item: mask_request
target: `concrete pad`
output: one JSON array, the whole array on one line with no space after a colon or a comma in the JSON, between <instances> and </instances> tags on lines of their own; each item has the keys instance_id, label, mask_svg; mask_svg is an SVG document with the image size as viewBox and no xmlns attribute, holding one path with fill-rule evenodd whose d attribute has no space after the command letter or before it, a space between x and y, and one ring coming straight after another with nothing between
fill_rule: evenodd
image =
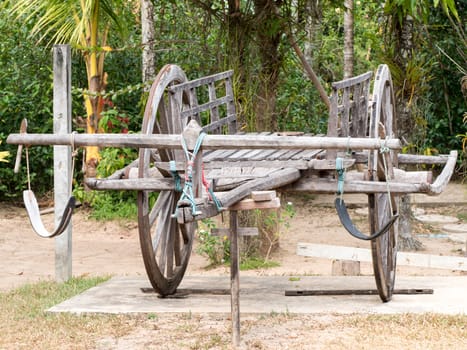
<instances>
[{"instance_id":1,"label":"concrete pad","mask_svg":"<svg viewBox=\"0 0 467 350\"><path fill-rule=\"evenodd\" d=\"M375 289L374 276L304 276L292 278L288 276L240 276L241 293L240 298L240 307L241 313L330 313L348 314L355 313L376 313L380 314L413 313L467 314L467 277L403 277L396 278L396 289L412 288L417 289L434 289L434 294L402 295L394 295L392 302L382 303L378 295L310 296L285 296L285 290L301 290L324 289L328 290L351 289ZM116 277L104 283L49 309L50 312L93 313L211 313L230 313L230 294L207 294L207 289L213 291L230 290L230 276L186 276L180 287L180 291L191 289L192 293L182 298L160 298L154 293L143 293L141 288L150 288L150 284L145 277Z\"/></svg>"}]
</instances>

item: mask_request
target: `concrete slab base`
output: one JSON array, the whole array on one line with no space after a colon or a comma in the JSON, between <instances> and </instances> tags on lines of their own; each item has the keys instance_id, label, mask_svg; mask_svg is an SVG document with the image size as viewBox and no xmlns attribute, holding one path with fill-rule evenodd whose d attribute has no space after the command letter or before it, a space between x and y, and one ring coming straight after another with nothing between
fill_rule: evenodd
<instances>
[{"instance_id":1,"label":"concrete slab base","mask_svg":"<svg viewBox=\"0 0 467 350\"><path fill-rule=\"evenodd\" d=\"M240 313L339 313L343 314L358 313L376 313L380 314L413 313L467 314L467 277L412 277L401 276L396 279L396 289L414 288L419 289L434 289L434 294L394 295L392 302L382 303L377 295L313 296L285 296L285 290L337 289L376 289L373 276L302 276L298 277L282 276L240 276ZM230 289L230 276L186 276L178 289L182 292L190 289L191 293L181 298L160 298L153 292L143 292L142 289L152 288L145 277L116 277L66 301L49 309L50 312L95 313L230 313L230 295L219 293Z\"/></svg>"}]
</instances>

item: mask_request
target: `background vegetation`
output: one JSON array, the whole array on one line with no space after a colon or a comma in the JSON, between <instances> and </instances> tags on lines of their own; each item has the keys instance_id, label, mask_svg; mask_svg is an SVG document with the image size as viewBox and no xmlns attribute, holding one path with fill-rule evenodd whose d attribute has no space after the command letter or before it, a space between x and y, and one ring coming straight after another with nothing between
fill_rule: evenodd
<instances>
[{"instance_id":1,"label":"background vegetation","mask_svg":"<svg viewBox=\"0 0 467 350\"><path fill-rule=\"evenodd\" d=\"M327 111L314 87L304 74L301 66L284 34L283 27L289 25L302 48L311 43L310 62L326 89L332 81L342 79L343 65L343 7L340 1L324 1L313 16L303 9L308 2L299 1L293 6L288 2L281 3L279 15L261 27L259 23L263 18L258 9L243 4L239 16L249 31L242 34L241 56L237 52L226 23L233 18L224 2L217 2L187 1L154 2L156 40L154 47L156 54L156 71L167 63L175 63L184 68L190 79L232 68L237 72L235 90L243 128L250 129L257 127L258 101L268 94L261 90L270 79L277 79L274 109L275 122L271 124L273 128L319 133L326 132ZM452 148L463 151L457 175L465 177L466 153L462 143L467 131L465 120L466 85L465 28L466 3L455 1L460 22L428 1L423 2L423 18L419 23L410 74L399 74L393 59L395 55L386 34L389 16L378 1L354 1L355 11L355 75L374 68L380 63L390 63L398 84L405 88L409 85L417 99L413 116L417 131L407 145L411 152L428 153L445 153ZM51 48L29 35L35 22L35 17L22 18L20 23L12 21L7 8L0 8L0 29L3 34L0 46L0 151L10 151L10 163L0 163L0 200L16 200L25 186L26 179L24 165L21 174L13 175L15 149L5 143L6 135L19 130L21 118L28 118L30 133L52 132L52 93ZM138 132L141 125L144 96L141 81L141 34L138 1L127 1L124 21L128 32L124 40L111 37L108 43L113 50L107 53L105 70L108 75L107 92L111 92L105 102L105 118L101 125L108 132ZM30 150L32 183L35 191L43 193L52 189L52 147L35 147ZM83 106L82 92L87 86L85 67L80 48L74 47L73 78L74 94L73 111L74 129L82 131L86 112ZM267 75L262 47L271 37L275 40L278 70L277 76ZM98 172L105 172L110 163L128 162L136 154L124 150L119 153L109 151L103 152L105 158ZM305 16L312 16L316 23L311 41L304 24ZM117 194L116 200L124 200L125 195ZM258 35L266 28L266 38Z\"/></svg>"}]
</instances>

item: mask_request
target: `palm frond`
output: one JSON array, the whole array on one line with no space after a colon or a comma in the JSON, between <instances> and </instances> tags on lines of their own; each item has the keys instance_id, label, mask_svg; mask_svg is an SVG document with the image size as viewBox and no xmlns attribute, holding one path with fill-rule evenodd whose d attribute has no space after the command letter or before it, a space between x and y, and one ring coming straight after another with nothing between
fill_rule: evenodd
<instances>
[{"instance_id":1,"label":"palm frond","mask_svg":"<svg viewBox=\"0 0 467 350\"><path fill-rule=\"evenodd\" d=\"M114 24L116 29L120 31L124 28L119 17L114 10L115 2L108 0L18 0L10 6L11 13L16 20L28 20L36 19L36 22L32 29L31 34L39 36L39 41L47 40L49 45L56 43L69 43L73 45L82 45L84 42L83 38L87 38L91 21L98 15L98 22L104 23L107 27L110 23Z\"/></svg>"}]
</instances>

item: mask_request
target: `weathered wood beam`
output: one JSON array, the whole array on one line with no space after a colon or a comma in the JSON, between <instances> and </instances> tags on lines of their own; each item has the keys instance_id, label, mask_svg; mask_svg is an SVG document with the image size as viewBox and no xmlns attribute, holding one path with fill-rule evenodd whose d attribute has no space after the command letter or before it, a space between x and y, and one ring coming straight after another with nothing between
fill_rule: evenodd
<instances>
[{"instance_id":1,"label":"weathered wood beam","mask_svg":"<svg viewBox=\"0 0 467 350\"><path fill-rule=\"evenodd\" d=\"M289 136L274 136L251 135L207 135L203 142L202 149L350 149L379 149L383 146L393 149L401 149L401 144L399 139L355 138L321 137L305 136L301 137ZM7 143L11 144L36 145L60 145L89 146L143 148L174 149L181 149L181 135L165 134L142 135L138 134L67 134L63 135L45 134L10 134L7 139Z\"/></svg>"},{"instance_id":2,"label":"weathered wood beam","mask_svg":"<svg viewBox=\"0 0 467 350\"><path fill-rule=\"evenodd\" d=\"M217 198L221 203L224 211L249 195L254 191L259 191L275 189L296 181L300 176L300 171L296 169L287 168L278 170L268 176L253 180L247 182L227 192L216 192L215 194ZM179 208L178 215L178 222L183 223L190 222L214 216L219 213L214 203L210 202L201 201L198 205L198 209L202 214L193 217L191 207L185 207Z\"/></svg>"},{"instance_id":3,"label":"weathered wood beam","mask_svg":"<svg viewBox=\"0 0 467 350\"><path fill-rule=\"evenodd\" d=\"M163 178L155 179L157 178L119 179L101 179L89 178L85 180L86 185L91 189L96 190L128 190L151 191L174 190L175 188L174 180L170 178L165 179Z\"/></svg>"}]
</instances>

